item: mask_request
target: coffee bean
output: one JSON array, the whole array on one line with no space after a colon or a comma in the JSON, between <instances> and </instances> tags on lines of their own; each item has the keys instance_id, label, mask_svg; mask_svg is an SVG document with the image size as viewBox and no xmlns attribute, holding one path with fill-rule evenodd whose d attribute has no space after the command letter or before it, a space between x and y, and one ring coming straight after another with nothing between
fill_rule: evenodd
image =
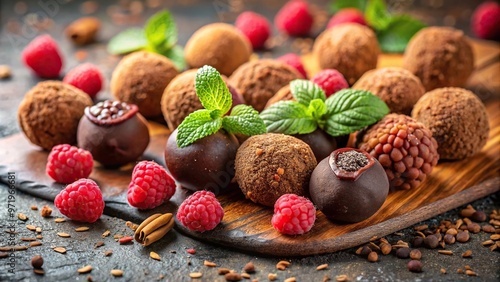
<instances>
[{"instance_id":1,"label":"coffee bean","mask_svg":"<svg viewBox=\"0 0 500 282\"><path fill-rule=\"evenodd\" d=\"M407 265L409 271L414 272L421 272L422 270L422 263L418 260L410 260Z\"/></svg>"}]
</instances>

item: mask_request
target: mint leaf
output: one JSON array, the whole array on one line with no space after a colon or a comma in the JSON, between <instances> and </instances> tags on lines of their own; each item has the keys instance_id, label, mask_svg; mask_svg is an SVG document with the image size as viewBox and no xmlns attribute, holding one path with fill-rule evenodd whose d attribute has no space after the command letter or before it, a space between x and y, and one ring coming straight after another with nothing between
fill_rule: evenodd
<instances>
[{"instance_id":1,"label":"mint leaf","mask_svg":"<svg viewBox=\"0 0 500 282\"><path fill-rule=\"evenodd\" d=\"M222 124L222 119L220 118L214 119L210 116L212 111L206 109L202 109L194 112L187 116L179 126L177 130L178 130L176 141L178 147L182 148L187 146L204 137L211 135L215 133L221 128Z\"/></svg>"},{"instance_id":2,"label":"mint leaf","mask_svg":"<svg viewBox=\"0 0 500 282\"><path fill-rule=\"evenodd\" d=\"M290 82L290 90L294 98L300 103L306 106L309 106L310 102L315 99L319 99L325 102L326 96L323 90L316 84L308 80L298 79Z\"/></svg>"},{"instance_id":3,"label":"mint leaf","mask_svg":"<svg viewBox=\"0 0 500 282\"><path fill-rule=\"evenodd\" d=\"M326 107L325 102L320 99L315 99L310 102L308 109L309 114L313 117L313 119L319 122L321 121L323 116L326 112L327 111ZM321 124L320 127L322 127Z\"/></svg>"},{"instance_id":4,"label":"mint leaf","mask_svg":"<svg viewBox=\"0 0 500 282\"><path fill-rule=\"evenodd\" d=\"M162 54L168 58L175 64L176 68L180 71L184 70L186 67L186 63L184 57L184 51L182 47L178 45L177 45Z\"/></svg>"},{"instance_id":5,"label":"mint leaf","mask_svg":"<svg viewBox=\"0 0 500 282\"><path fill-rule=\"evenodd\" d=\"M135 51L146 48L148 44L146 37L143 30L138 28L131 28L121 32L112 38L109 42L107 47L107 51L112 54L117 55L129 53Z\"/></svg>"},{"instance_id":6,"label":"mint leaf","mask_svg":"<svg viewBox=\"0 0 500 282\"><path fill-rule=\"evenodd\" d=\"M260 117L258 112L250 106L241 104L234 107L233 108L230 116L223 117L222 122L222 126L227 132L235 134L235 133L247 135L248 136L262 134L266 132L266 127L263 121Z\"/></svg>"},{"instance_id":7,"label":"mint leaf","mask_svg":"<svg viewBox=\"0 0 500 282\"><path fill-rule=\"evenodd\" d=\"M413 36L418 31L426 26L424 23L407 15L400 15L398 16L394 16L389 22L388 26L383 30L377 31L377 37L380 45L383 52L398 53L403 53L409 41Z\"/></svg>"},{"instance_id":8,"label":"mint leaf","mask_svg":"<svg viewBox=\"0 0 500 282\"><path fill-rule=\"evenodd\" d=\"M389 112L389 109L385 103L378 97L367 91L361 90L343 89L328 98L325 103L327 108L326 118L326 122L323 129L331 136L337 136L346 135L376 122Z\"/></svg>"},{"instance_id":9,"label":"mint leaf","mask_svg":"<svg viewBox=\"0 0 500 282\"><path fill-rule=\"evenodd\" d=\"M177 42L177 30L175 22L172 16L169 11L165 10L155 14L150 18L146 24L145 31L146 36L149 44L153 46L155 50L157 50L162 53L172 48Z\"/></svg>"},{"instance_id":10,"label":"mint leaf","mask_svg":"<svg viewBox=\"0 0 500 282\"><path fill-rule=\"evenodd\" d=\"M330 5L330 12L335 13L342 9L347 8L355 8L361 11L364 11L366 7L367 1L365 0L334 0Z\"/></svg>"},{"instance_id":11,"label":"mint leaf","mask_svg":"<svg viewBox=\"0 0 500 282\"><path fill-rule=\"evenodd\" d=\"M220 110L221 116L227 113L231 107L232 103L232 97L228 89L226 84L221 77L218 71L214 68L210 66L206 65L199 69L198 70L195 79L195 89L198 96L204 108L210 110Z\"/></svg>"},{"instance_id":12,"label":"mint leaf","mask_svg":"<svg viewBox=\"0 0 500 282\"><path fill-rule=\"evenodd\" d=\"M317 129L317 124L313 117L309 114L306 106L295 101L281 101L274 104L260 113L260 116L263 120L268 132L274 132L292 135L293 134L306 134L312 132Z\"/></svg>"},{"instance_id":13,"label":"mint leaf","mask_svg":"<svg viewBox=\"0 0 500 282\"><path fill-rule=\"evenodd\" d=\"M366 7L365 14L365 18L370 26L377 30L384 30L389 24L391 19L391 15L388 11L384 0L369 0Z\"/></svg>"}]
</instances>

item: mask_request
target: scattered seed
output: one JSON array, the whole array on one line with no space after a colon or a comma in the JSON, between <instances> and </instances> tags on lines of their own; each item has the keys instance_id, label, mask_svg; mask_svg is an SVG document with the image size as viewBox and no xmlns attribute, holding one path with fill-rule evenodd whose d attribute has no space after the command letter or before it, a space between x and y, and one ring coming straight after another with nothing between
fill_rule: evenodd
<instances>
[{"instance_id":1,"label":"scattered seed","mask_svg":"<svg viewBox=\"0 0 500 282\"><path fill-rule=\"evenodd\" d=\"M195 254L196 252L196 250L192 248L188 249L186 249L186 252L190 254Z\"/></svg>"},{"instance_id":2,"label":"scattered seed","mask_svg":"<svg viewBox=\"0 0 500 282\"><path fill-rule=\"evenodd\" d=\"M12 74L11 69L8 65L0 65L0 80L3 79L5 79L11 77Z\"/></svg>"},{"instance_id":3,"label":"scattered seed","mask_svg":"<svg viewBox=\"0 0 500 282\"><path fill-rule=\"evenodd\" d=\"M109 236L111 232L108 230L106 230L102 235L103 239L104 237L108 237Z\"/></svg>"},{"instance_id":4,"label":"scattered seed","mask_svg":"<svg viewBox=\"0 0 500 282\"><path fill-rule=\"evenodd\" d=\"M189 277L194 278L192 279L201 278L203 274L200 272L193 272L189 274Z\"/></svg>"},{"instance_id":5,"label":"scattered seed","mask_svg":"<svg viewBox=\"0 0 500 282\"><path fill-rule=\"evenodd\" d=\"M276 268L279 270L285 270L290 264L290 262L286 261L280 261L276 264Z\"/></svg>"},{"instance_id":6,"label":"scattered seed","mask_svg":"<svg viewBox=\"0 0 500 282\"><path fill-rule=\"evenodd\" d=\"M405 235L401 232L394 232L393 234L397 236L403 236Z\"/></svg>"},{"instance_id":7,"label":"scattered seed","mask_svg":"<svg viewBox=\"0 0 500 282\"><path fill-rule=\"evenodd\" d=\"M412 246L416 248L421 247L424 243L424 241L425 235L422 237L415 237L412 241Z\"/></svg>"},{"instance_id":8,"label":"scattered seed","mask_svg":"<svg viewBox=\"0 0 500 282\"><path fill-rule=\"evenodd\" d=\"M412 260L420 260L422 256L421 251L417 249L413 249L413 251L412 249L409 255Z\"/></svg>"},{"instance_id":9,"label":"scattered seed","mask_svg":"<svg viewBox=\"0 0 500 282\"><path fill-rule=\"evenodd\" d=\"M475 234L479 233L481 230L481 226L479 224L475 223L470 223L472 224L468 224L467 227L470 233L471 232Z\"/></svg>"},{"instance_id":10,"label":"scattered seed","mask_svg":"<svg viewBox=\"0 0 500 282\"><path fill-rule=\"evenodd\" d=\"M347 275L343 274L344 275L340 275L336 276L336 281L340 282L344 282L347 281Z\"/></svg>"},{"instance_id":11,"label":"scattered seed","mask_svg":"<svg viewBox=\"0 0 500 282\"><path fill-rule=\"evenodd\" d=\"M273 281L277 279L277 274L273 273L269 273L268 276L268 280Z\"/></svg>"},{"instance_id":12,"label":"scattered seed","mask_svg":"<svg viewBox=\"0 0 500 282\"><path fill-rule=\"evenodd\" d=\"M370 242L374 241L378 239L378 236L375 235L373 236L369 239Z\"/></svg>"},{"instance_id":13,"label":"scattered seed","mask_svg":"<svg viewBox=\"0 0 500 282\"><path fill-rule=\"evenodd\" d=\"M382 253L382 254L386 255L390 254L390 253L392 250L392 246L389 244L384 242L380 244L380 249Z\"/></svg>"},{"instance_id":14,"label":"scattered seed","mask_svg":"<svg viewBox=\"0 0 500 282\"><path fill-rule=\"evenodd\" d=\"M369 242L370 245L372 250L380 250L380 247L374 243L373 242Z\"/></svg>"},{"instance_id":15,"label":"scattered seed","mask_svg":"<svg viewBox=\"0 0 500 282\"><path fill-rule=\"evenodd\" d=\"M52 209L48 206L47 205L43 206L40 212L41 216L45 218L46 217L50 217L52 213Z\"/></svg>"},{"instance_id":16,"label":"scattered seed","mask_svg":"<svg viewBox=\"0 0 500 282\"><path fill-rule=\"evenodd\" d=\"M225 280L228 281L240 281L242 278L243 277L239 274L235 272L229 272L224 275Z\"/></svg>"},{"instance_id":17,"label":"scattered seed","mask_svg":"<svg viewBox=\"0 0 500 282\"><path fill-rule=\"evenodd\" d=\"M318 266L317 265L316 270L324 270L328 268L328 264L322 264Z\"/></svg>"},{"instance_id":18,"label":"scattered seed","mask_svg":"<svg viewBox=\"0 0 500 282\"><path fill-rule=\"evenodd\" d=\"M158 254L155 252L151 251L150 253L150 257L153 259L160 261L161 259L159 255L160 254Z\"/></svg>"},{"instance_id":19,"label":"scattered seed","mask_svg":"<svg viewBox=\"0 0 500 282\"><path fill-rule=\"evenodd\" d=\"M36 229L36 227L32 225L26 225L26 228L31 231L35 231Z\"/></svg>"},{"instance_id":20,"label":"scattered seed","mask_svg":"<svg viewBox=\"0 0 500 282\"><path fill-rule=\"evenodd\" d=\"M466 231L463 231L459 232L456 236L456 240L459 242L464 243L468 241L470 237L469 234L470 233Z\"/></svg>"},{"instance_id":21,"label":"scattered seed","mask_svg":"<svg viewBox=\"0 0 500 282\"><path fill-rule=\"evenodd\" d=\"M18 219L22 221L27 221L28 219L28 218L25 214L21 213L18 213Z\"/></svg>"},{"instance_id":22,"label":"scattered seed","mask_svg":"<svg viewBox=\"0 0 500 282\"><path fill-rule=\"evenodd\" d=\"M28 246L2 246L4 247L0 247L0 251L7 252L16 251L20 251L27 250L28 248Z\"/></svg>"},{"instance_id":23,"label":"scattered seed","mask_svg":"<svg viewBox=\"0 0 500 282\"><path fill-rule=\"evenodd\" d=\"M376 262L378 261L378 257L377 253L372 251L372 253L371 251L368 255L368 261L371 262Z\"/></svg>"},{"instance_id":24,"label":"scattered seed","mask_svg":"<svg viewBox=\"0 0 500 282\"><path fill-rule=\"evenodd\" d=\"M38 210L38 207L35 205L33 205L29 208L31 208L31 210Z\"/></svg>"},{"instance_id":25,"label":"scattered seed","mask_svg":"<svg viewBox=\"0 0 500 282\"><path fill-rule=\"evenodd\" d=\"M470 250L466 250L462 255L463 258L468 258L472 257L472 251Z\"/></svg>"},{"instance_id":26,"label":"scattered seed","mask_svg":"<svg viewBox=\"0 0 500 282\"><path fill-rule=\"evenodd\" d=\"M464 269L463 271L460 267L458 270L457 268L457 273L459 274L463 274L464 273Z\"/></svg>"},{"instance_id":27,"label":"scattered seed","mask_svg":"<svg viewBox=\"0 0 500 282\"><path fill-rule=\"evenodd\" d=\"M35 232L39 233L43 232L42 231L41 227L36 227Z\"/></svg>"},{"instance_id":28,"label":"scattered seed","mask_svg":"<svg viewBox=\"0 0 500 282\"><path fill-rule=\"evenodd\" d=\"M243 273L241 273L241 277L246 279L250 279L251 278L250 274L249 274L245 272Z\"/></svg>"},{"instance_id":29,"label":"scattered seed","mask_svg":"<svg viewBox=\"0 0 500 282\"><path fill-rule=\"evenodd\" d=\"M36 238L39 239L43 239L43 236L41 235L37 235Z\"/></svg>"},{"instance_id":30,"label":"scattered seed","mask_svg":"<svg viewBox=\"0 0 500 282\"><path fill-rule=\"evenodd\" d=\"M498 244L493 244L495 245L491 245L489 248L490 251L493 251L497 249L498 248Z\"/></svg>"},{"instance_id":31,"label":"scattered seed","mask_svg":"<svg viewBox=\"0 0 500 282\"><path fill-rule=\"evenodd\" d=\"M112 237L117 241L125 236L120 234L116 234Z\"/></svg>"},{"instance_id":32,"label":"scattered seed","mask_svg":"<svg viewBox=\"0 0 500 282\"><path fill-rule=\"evenodd\" d=\"M471 276L476 276L477 275L474 271L470 270L466 270L465 273L466 275Z\"/></svg>"},{"instance_id":33,"label":"scattered seed","mask_svg":"<svg viewBox=\"0 0 500 282\"><path fill-rule=\"evenodd\" d=\"M133 223L129 221L127 221L126 224L126 226L130 228L131 230L135 231L138 227L138 225Z\"/></svg>"},{"instance_id":34,"label":"scattered seed","mask_svg":"<svg viewBox=\"0 0 500 282\"><path fill-rule=\"evenodd\" d=\"M449 245L454 244L456 240L455 236L454 236L450 234L446 234L444 237L444 242Z\"/></svg>"},{"instance_id":35,"label":"scattered seed","mask_svg":"<svg viewBox=\"0 0 500 282\"><path fill-rule=\"evenodd\" d=\"M490 236L490 239L496 241L496 240L500 240L500 234L494 234Z\"/></svg>"},{"instance_id":36,"label":"scattered seed","mask_svg":"<svg viewBox=\"0 0 500 282\"><path fill-rule=\"evenodd\" d=\"M57 223L61 223L66 221L65 218L56 218L53 220Z\"/></svg>"},{"instance_id":37,"label":"scattered seed","mask_svg":"<svg viewBox=\"0 0 500 282\"><path fill-rule=\"evenodd\" d=\"M53 248L54 251L59 253L64 254L66 253L66 249L63 247L57 247Z\"/></svg>"},{"instance_id":38,"label":"scattered seed","mask_svg":"<svg viewBox=\"0 0 500 282\"><path fill-rule=\"evenodd\" d=\"M447 273L445 268L441 268L440 271L442 274L446 274Z\"/></svg>"},{"instance_id":39,"label":"scattered seed","mask_svg":"<svg viewBox=\"0 0 500 282\"><path fill-rule=\"evenodd\" d=\"M497 220L493 219L489 221L489 223L495 226L500 226L500 220Z\"/></svg>"},{"instance_id":40,"label":"scattered seed","mask_svg":"<svg viewBox=\"0 0 500 282\"><path fill-rule=\"evenodd\" d=\"M40 275L44 275L44 270L42 269L34 269L34 271L33 269L34 273Z\"/></svg>"},{"instance_id":41,"label":"scattered seed","mask_svg":"<svg viewBox=\"0 0 500 282\"><path fill-rule=\"evenodd\" d=\"M496 243L492 240L488 240L481 243L483 246L488 246Z\"/></svg>"},{"instance_id":42,"label":"scattered seed","mask_svg":"<svg viewBox=\"0 0 500 282\"><path fill-rule=\"evenodd\" d=\"M457 235L458 232L457 229L453 228L451 228L447 230L446 233L447 234L454 236Z\"/></svg>"},{"instance_id":43,"label":"scattered seed","mask_svg":"<svg viewBox=\"0 0 500 282\"><path fill-rule=\"evenodd\" d=\"M133 237L129 236L126 236L119 238L118 241L120 245L121 245L125 244L130 243L134 240Z\"/></svg>"},{"instance_id":44,"label":"scattered seed","mask_svg":"<svg viewBox=\"0 0 500 282\"><path fill-rule=\"evenodd\" d=\"M422 270L422 264L420 260L410 260L407 265L408 270L412 272L421 272Z\"/></svg>"},{"instance_id":45,"label":"scattered seed","mask_svg":"<svg viewBox=\"0 0 500 282\"><path fill-rule=\"evenodd\" d=\"M67 238L71 237L71 235L67 233L63 232L59 232L56 234L60 237Z\"/></svg>"},{"instance_id":46,"label":"scattered seed","mask_svg":"<svg viewBox=\"0 0 500 282\"><path fill-rule=\"evenodd\" d=\"M417 231L422 231L428 229L428 225L423 224L425 225L420 225L415 227L414 230Z\"/></svg>"},{"instance_id":47,"label":"scattered seed","mask_svg":"<svg viewBox=\"0 0 500 282\"><path fill-rule=\"evenodd\" d=\"M248 262L244 267L244 269L243 267L244 272L249 273L254 273L255 271L255 264L254 266L253 262Z\"/></svg>"},{"instance_id":48,"label":"scattered seed","mask_svg":"<svg viewBox=\"0 0 500 282\"><path fill-rule=\"evenodd\" d=\"M399 258L404 259L409 257L410 253L410 249L408 248L400 248L396 250L396 256Z\"/></svg>"},{"instance_id":49,"label":"scattered seed","mask_svg":"<svg viewBox=\"0 0 500 282\"><path fill-rule=\"evenodd\" d=\"M5 252L0 252L0 258L5 258L9 256L9 254Z\"/></svg>"},{"instance_id":50,"label":"scattered seed","mask_svg":"<svg viewBox=\"0 0 500 282\"><path fill-rule=\"evenodd\" d=\"M112 255L113 251L112 250L108 250L104 252L104 254L106 257Z\"/></svg>"},{"instance_id":51,"label":"scattered seed","mask_svg":"<svg viewBox=\"0 0 500 282\"><path fill-rule=\"evenodd\" d=\"M113 269L112 268L111 273L114 277L122 277L123 275L123 271L118 269Z\"/></svg>"},{"instance_id":52,"label":"scattered seed","mask_svg":"<svg viewBox=\"0 0 500 282\"><path fill-rule=\"evenodd\" d=\"M451 250L438 250L438 253L446 255L453 255L453 251Z\"/></svg>"},{"instance_id":53,"label":"scattered seed","mask_svg":"<svg viewBox=\"0 0 500 282\"><path fill-rule=\"evenodd\" d=\"M425 238L424 239L424 243L427 248L433 249L438 247L439 245L439 241L437 237L433 235L430 235Z\"/></svg>"},{"instance_id":54,"label":"scattered seed","mask_svg":"<svg viewBox=\"0 0 500 282\"><path fill-rule=\"evenodd\" d=\"M230 272L230 269L226 268L219 268L218 270L218 274L221 275L223 275Z\"/></svg>"},{"instance_id":55,"label":"scattered seed","mask_svg":"<svg viewBox=\"0 0 500 282\"><path fill-rule=\"evenodd\" d=\"M92 269L92 266L91 265L87 265L83 267L78 269L77 272L81 274L85 273L89 273Z\"/></svg>"},{"instance_id":56,"label":"scattered seed","mask_svg":"<svg viewBox=\"0 0 500 282\"><path fill-rule=\"evenodd\" d=\"M103 241L99 241L95 243L94 248L95 249L100 247L104 245L104 242Z\"/></svg>"},{"instance_id":57,"label":"scattered seed","mask_svg":"<svg viewBox=\"0 0 500 282\"><path fill-rule=\"evenodd\" d=\"M469 266L471 265L465 265L464 269L465 268L467 270L471 270L473 269Z\"/></svg>"},{"instance_id":58,"label":"scattered seed","mask_svg":"<svg viewBox=\"0 0 500 282\"><path fill-rule=\"evenodd\" d=\"M39 255L37 255L33 257L31 261L32 266L36 269L41 269L43 265L44 261L42 257Z\"/></svg>"},{"instance_id":59,"label":"scattered seed","mask_svg":"<svg viewBox=\"0 0 500 282\"><path fill-rule=\"evenodd\" d=\"M82 226L82 227L75 228L75 231L78 232L84 232L89 230L90 228L86 226Z\"/></svg>"},{"instance_id":60,"label":"scattered seed","mask_svg":"<svg viewBox=\"0 0 500 282\"><path fill-rule=\"evenodd\" d=\"M37 239L35 238L28 237L30 238L28 238L24 237L19 240L24 241L28 241L26 242L34 241Z\"/></svg>"},{"instance_id":61,"label":"scattered seed","mask_svg":"<svg viewBox=\"0 0 500 282\"><path fill-rule=\"evenodd\" d=\"M479 222L483 222L487 220L487 218L486 214L482 211L477 211L473 213L470 218L474 221Z\"/></svg>"},{"instance_id":62,"label":"scattered seed","mask_svg":"<svg viewBox=\"0 0 500 282\"><path fill-rule=\"evenodd\" d=\"M204 262L204 266L211 267L216 267L217 265L216 263L205 260Z\"/></svg>"},{"instance_id":63,"label":"scattered seed","mask_svg":"<svg viewBox=\"0 0 500 282\"><path fill-rule=\"evenodd\" d=\"M489 225L485 225L482 227L482 231L488 233L495 233L495 228L491 225L487 224Z\"/></svg>"},{"instance_id":64,"label":"scattered seed","mask_svg":"<svg viewBox=\"0 0 500 282\"><path fill-rule=\"evenodd\" d=\"M30 242L30 247L33 247L42 245L42 242L38 241L33 241L35 242Z\"/></svg>"},{"instance_id":65,"label":"scattered seed","mask_svg":"<svg viewBox=\"0 0 500 282\"><path fill-rule=\"evenodd\" d=\"M372 253L372 249L371 248L367 246L363 246L361 249L360 255L361 254L363 256L367 256L371 251Z\"/></svg>"}]
</instances>

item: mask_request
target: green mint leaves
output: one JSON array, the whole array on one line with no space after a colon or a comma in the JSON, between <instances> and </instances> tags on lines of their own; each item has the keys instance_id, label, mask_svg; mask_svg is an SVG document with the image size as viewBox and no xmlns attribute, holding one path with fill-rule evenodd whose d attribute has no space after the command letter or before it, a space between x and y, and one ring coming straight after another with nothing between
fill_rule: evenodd
<instances>
[{"instance_id":1,"label":"green mint leaves","mask_svg":"<svg viewBox=\"0 0 500 282\"><path fill-rule=\"evenodd\" d=\"M174 20L169 11L165 10L155 14L148 20L144 29L134 28L128 29L118 34L109 41L107 49L109 53L117 55L124 54L139 50L146 50L161 54L169 58L176 66L179 70L183 70L185 66L183 50L180 46L176 45L177 41L177 28Z\"/></svg>"},{"instance_id":2,"label":"green mint leaves","mask_svg":"<svg viewBox=\"0 0 500 282\"><path fill-rule=\"evenodd\" d=\"M311 81L305 80L295 80L290 83L290 89L296 101L282 101L278 102L261 112L260 116L264 121L268 132L274 132L292 135L295 134L304 134L311 133L319 127L332 136L337 136L346 135L376 122L389 112L389 108L381 99L367 91L360 90L344 89L331 96L327 99L322 89Z\"/></svg>"},{"instance_id":3,"label":"green mint leaves","mask_svg":"<svg viewBox=\"0 0 500 282\"><path fill-rule=\"evenodd\" d=\"M400 53L404 52L405 48L412 36L426 25L420 21L408 15L395 15L390 13L385 1L383 0L335 0L331 5L331 9L334 13L343 8L356 8L364 12L365 19L368 23L375 31L381 48L383 52L396 53Z\"/></svg>"},{"instance_id":4,"label":"green mint leaves","mask_svg":"<svg viewBox=\"0 0 500 282\"><path fill-rule=\"evenodd\" d=\"M210 66L204 66L198 70L195 79L195 86L196 92L204 108L196 111L187 116L179 126L176 141L178 147L183 148L202 138L213 134L222 128L228 132L235 134L254 135L261 134L266 132L266 126L256 110L247 105L238 105L234 107L229 116L225 116L232 106L232 96L226 84L216 69Z\"/></svg>"}]
</instances>

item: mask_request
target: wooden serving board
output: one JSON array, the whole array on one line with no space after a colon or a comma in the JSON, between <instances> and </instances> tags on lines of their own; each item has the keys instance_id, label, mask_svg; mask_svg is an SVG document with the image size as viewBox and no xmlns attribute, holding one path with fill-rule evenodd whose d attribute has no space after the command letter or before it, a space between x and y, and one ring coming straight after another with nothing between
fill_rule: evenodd
<instances>
[{"instance_id":1,"label":"wooden serving board","mask_svg":"<svg viewBox=\"0 0 500 282\"><path fill-rule=\"evenodd\" d=\"M500 48L495 44L472 42L478 67L467 87L481 92L486 103L490 124L490 136L488 142L480 153L465 160L453 162L440 162L420 187L412 190L391 192L381 209L373 216L361 222L353 224L338 224L330 221L318 210L316 224L309 233L299 236L283 236L271 227L272 209L255 204L245 199L242 193L237 188L228 194L217 196L226 212L222 223L213 230L203 233L192 232L177 224L177 229L195 238L237 249L275 256L300 256L333 252L355 246L367 242L374 236L381 237L490 194L500 191L500 100L498 96L500 89L498 82ZM22 191L52 201L64 185L53 182L45 173L45 166L48 153L30 144L21 133L0 140L0 181L7 182L7 172L15 172L17 188ZM179 204L190 194L186 191L180 188L169 202L151 211L140 211L127 205L126 194L133 164L119 169L111 170L96 166L90 177L95 180L101 188L106 204L105 213L138 223L153 213L162 212L174 212ZM164 126L150 122L151 142L143 158L164 164L163 155L164 148L169 132ZM380 66L399 66L401 62L401 55L381 55ZM314 65L308 65L309 71L314 72Z\"/></svg>"}]
</instances>

